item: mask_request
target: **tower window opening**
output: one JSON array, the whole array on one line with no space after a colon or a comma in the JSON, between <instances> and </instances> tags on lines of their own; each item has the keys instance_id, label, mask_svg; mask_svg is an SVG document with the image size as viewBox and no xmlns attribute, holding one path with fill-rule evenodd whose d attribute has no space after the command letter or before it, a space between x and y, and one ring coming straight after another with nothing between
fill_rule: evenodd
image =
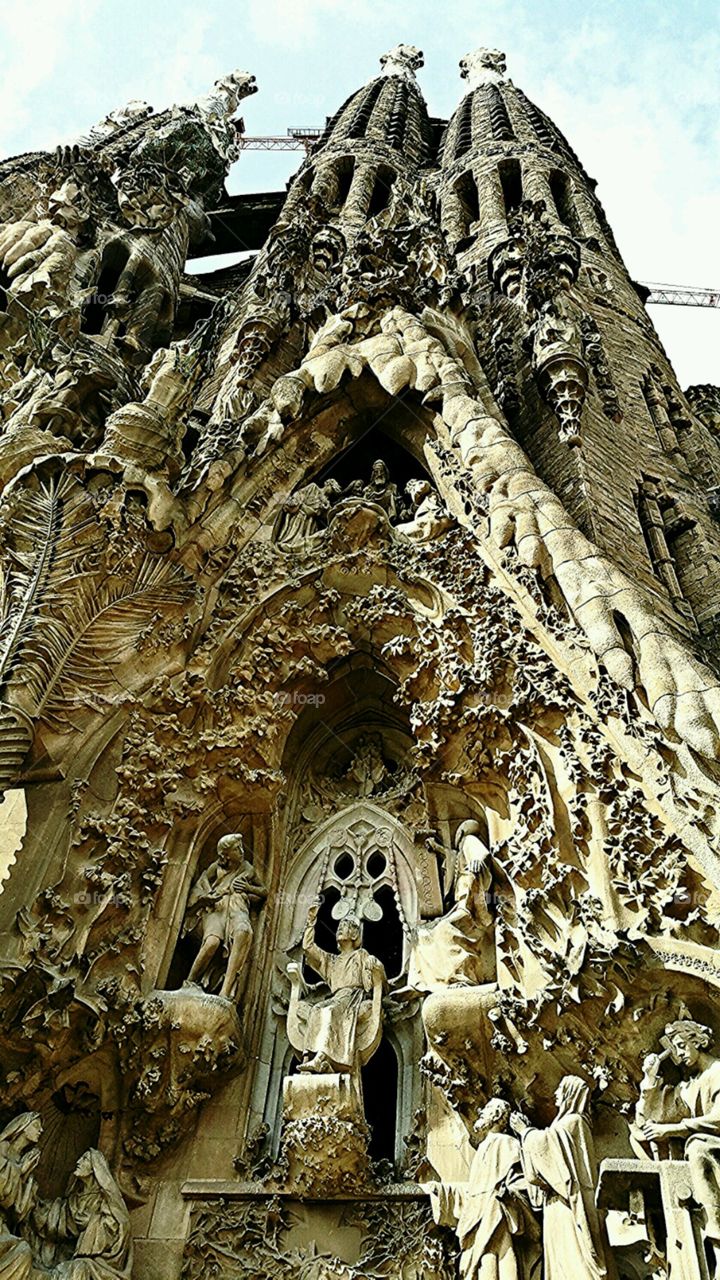
<instances>
[{"instance_id":1,"label":"tower window opening","mask_svg":"<svg viewBox=\"0 0 720 1280\"><path fill-rule=\"evenodd\" d=\"M405 135L408 98L408 84L403 80L399 80L395 88L395 92L387 128L386 140L391 147L398 150L402 150Z\"/></svg>"},{"instance_id":2,"label":"tower window opening","mask_svg":"<svg viewBox=\"0 0 720 1280\"><path fill-rule=\"evenodd\" d=\"M496 86L490 85L486 89L487 95L491 128L494 139L504 141L514 141L515 135L504 99Z\"/></svg>"},{"instance_id":3,"label":"tower window opening","mask_svg":"<svg viewBox=\"0 0 720 1280\"><path fill-rule=\"evenodd\" d=\"M502 189L506 215L519 208L523 198L522 179L520 164L516 159L508 159L501 162L498 167L498 171Z\"/></svg>"},{"instance_id":4,"label":"tower window opening","mask_svg":"<svg viewBox=\"0 0 720 1280\"><path fill-rule=\"evenodd\" d=\"M568 230L574 235L579 235L580 227L575 208L570 181L567 175L555 170L549 177L550 190L559 219Z\"/></svg>"},{"instance_id":5,"label":"tower window opening","mask_svg":"<svg viewBox=\"0 0 720 1280\"><path fill-rule=\"evenodd\" d=\"M527 114L538 138L541 143L550 148L555 148L557 139L549 122L536 106L526 98L524 100Z\"/></svg>"},{"instance_id":6,"label":"tower window opening","mask_svg":"<svg viewBox=\"0 0 720 1280\"><path fill-rule=\"evenodd\" d=\"M378 169L375 180L371 198L368 209L368 217L371 218L386 208L389 203L393 185L397 175L392 169L384 166Z\"/></svg>"},{"instance_id":7,"label":"tower window opening","mask_svg":"<svg viewBox=\"0 0 720 1280\"><path fill-rule=\"evenodd\" d=\"M382 77L370 85L351 122L347 137L360 138L365 136L374 107L386 82Z\"/></svg>"},{"instance_id":8,"label":"tower window opening","mask_svg":"<svg viewBox=\"0 0 720 1280\"><path fill-rule=\"evenodd\" d=\"M465 234L469 232L472 223L477 222L480 215L478 190L472 171L466 171L454 186L455 193L462 205L462 212Z\"/></svg>"},{"instance_id":9,"label":"tower window opening","mask_svg":"<svg viewBox=\"0 0 720 1280\"><path fill-rule=\"evenodd\" d=\"M458 109L454 158L456 159L470 150L472 143L472 113L473 95L468 93Z\"/></svg>"},{"instance_id":10,"label":"tower window opening","mask_svg":"<svg viewBox=\"0 0 720 1280\"><path fill-rule=\"evenodd\" d=\"M334 201L334 208L341 209L344 205L348 196L352 182L354 171L354 159L351 157L344 157L338 164L336 169L337 185L337 190Z\"/></svg>"},{"instance_id":11,"label":"tower window opening","mask_svg":"<svg viewBox=\"0 0 720 1280\"><path fill-rule=\"evenodd\" d=\"M666 590L675 607L685 614L690 613L680 582L674 555L668 537L663 511L662 497L657 480L651 477L643 477L638 490L636 501L638 515L653 571Z\"/></svg>"}]
</instances>

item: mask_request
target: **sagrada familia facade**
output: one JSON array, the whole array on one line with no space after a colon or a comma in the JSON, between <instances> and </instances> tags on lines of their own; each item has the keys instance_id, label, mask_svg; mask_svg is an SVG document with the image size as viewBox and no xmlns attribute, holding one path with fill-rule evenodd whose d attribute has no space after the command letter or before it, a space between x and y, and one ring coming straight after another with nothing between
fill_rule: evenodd
<instances>
[{"instance_id":1,"label":"sagrada familia facade","mask_svg":"<svg viewBox=\"0 0 720 1280\"><path fill-rule=\"evenodd\" d=\"M7 865L0 900L0 1280L715 1280L720 1264L720 390L710 385L681 390L580 160L550 119L507 78L503 54L483 48L462 59L458 109L447 123L430 116L415 77L422 53L401 44L331 118L285 192L230 198L223 183L239 149L239 102L256 88L252 76L233 72L199 102L159 112L138 101L112 113L74 145L0 164L0 762ZM188 275L187 259L247 248L236 266Z\"/></svg>"}]
</instances>

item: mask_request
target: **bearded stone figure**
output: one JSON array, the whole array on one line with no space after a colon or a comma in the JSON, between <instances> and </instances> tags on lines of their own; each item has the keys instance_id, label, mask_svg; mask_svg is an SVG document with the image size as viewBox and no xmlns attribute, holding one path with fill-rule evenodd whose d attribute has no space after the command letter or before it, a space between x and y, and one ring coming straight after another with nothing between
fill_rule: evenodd
<instances>
[{"instance_id":1,"label":"bearded stone figure","mask_svg":"<svg viewBox=\"0 0 720 1280\"><path fill-rule=\"evenodd\" d=\"M684 1155L689 1164L693 1194L705 1215L705 1235L714 1253L716 1269L720 1270L720 1059L708 1051L713 1047L713 1034L707 1026L688 1019L669 1023L664 1032L669 1045L664 1052L647 1056L643 1064L644 1073L635 1117L648 1141L661 1145L680 1139L684 1144ZM669 1058L688 1073L689 1078L676 1085L663 1084L662 1069L664 1061Z\"/></svg>"},{"instance_id":2,"label":"bearded stone figure","mask_svg":"<svg viewBox=\"0 0 720 1280\"><path fill-rule=\"evenodd\" d=\"M522 1166L520 1141L507 1130L513 1107L503 1099L493 1098L481 1109L475 1128L480 1137L466 1184L429 1183L424 1187L430 1194L435 1223L454 1227L461 1250L459 1269L461 1280L524 1280L534 1273L533 1263L538 1257L537 1243L539 1232L530 1209Z\"/></svg>"},{"instance_id":3,"label":"bearded stone figure","mask_svg":"<svg viewBox=\"0 0 720 1280\"><path fill-rule=\"evenodd\" d=\"M580 1077L566 1076L561 1081L555 1096L557 1115L549 1127L543 1130L533 1128L528 1120L519 1113L512 1117L511 1125L521 1141L523 1171L529 1187L531 1203L543 1211L543 1280L605 1280L614 1276L604 1224L595 1203L598 1174L593 1138L589 1120L590 1088Z\"/></svg>"}]
</instances>

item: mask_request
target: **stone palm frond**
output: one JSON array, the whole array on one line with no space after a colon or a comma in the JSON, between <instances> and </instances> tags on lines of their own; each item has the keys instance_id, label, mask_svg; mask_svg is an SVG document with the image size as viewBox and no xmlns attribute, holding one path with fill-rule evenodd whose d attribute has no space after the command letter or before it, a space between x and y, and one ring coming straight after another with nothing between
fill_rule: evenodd
<instances>
[{"instance_id":1,"label":"stone palm frond","mask_svg":"<svg viewBox=\"0 0 720 1280\"><path fill-rule=\"evenodd\" d=\"M93 583L80 592L70 618L55 619L52 633L43 637L53 650L48 667L48 678L37 700L37 714L70 706L89 693L100 694L117 685L116 668L136 647L141 631L148 627L159 610L183 603L191 598L193 587L181 570L174 568L168 573L167 564L147 558L141 565L132 581L110 580L97 589Z\"/></svg>"},{"instance_id":2,"label":"stone palm frond","mask_svg":"<svg viewBox=\"0 0 720 1280\"><path fill-rule=\"evenodd\" d=\"M13 516L13 547L3 591L0 636L0 687L13 686L25 711L35 716L67 707L93 694L99 695L116 683L114 668L132 653L142 632L161 608L182 603L192 597L192 585L180 569L146 556L123 577L117 574L97 580L103 534L88 496L71 480L64 479L24 493Z\"/></svg>"},{"instance_id":3,"label":"stone palm frond","mask_svg":"<svg viewBox=\"0 0 720 1280\"><path fill-rule=\"evenodd\" d=\"M53 615L69 604L77 589L78 579L93 544L99 543L100 529L93 530L93 512L90 500L71 478L65 477L24 492L12 514L12 547L8 552L0 605L0 689L16 674L25 682L44 666L44 650L48 648L48 625L52 628Z\"/></svg>"}]
</instances>

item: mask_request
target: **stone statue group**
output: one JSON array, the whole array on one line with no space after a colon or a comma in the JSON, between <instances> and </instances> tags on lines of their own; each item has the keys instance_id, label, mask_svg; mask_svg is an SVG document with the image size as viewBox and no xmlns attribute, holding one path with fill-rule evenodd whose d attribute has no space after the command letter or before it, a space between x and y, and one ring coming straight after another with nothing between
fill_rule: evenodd
<instances>
[{"instance_id":1,"label":"stone statue group","mask_svg":"<svg viewBox=\"0 0 720 1280\"><path fill-rule=\"evenodd\" d=\"M128 1213L121 1192L111 1174L105 1157L97 1149L89 1149L79 1159L63 1196L55 1200L44 1200L39 1194L34 1173L40 1158L41 1119L36 1112L26 1112L13 1119L0 1134L0 1280L130 1280L132 1265L132 1246Z\"/></svg>"},{"instance_id":2,"label":"stone statue group","mask_svg":"<svg viewBox=\"0 0 720 1280\"><path fill-rule=\"evenodd\" d=\"M479 1139L467 1182L454 1184L427 1182L435 1221L454 1228L461 1249L460 1280L528 1280L542 1273L543 1280L614 1280L616 1272L602 1216L597 1207L598 1169L590 1120L591 1087L580 1077L569 1075L562 1078L555 1096L557 1115L546 1129L538 1129L505 1099L493 1098L481 1109L475 1129ZM704 1238L714 1265L711 1275L720 1275L720 1060L710 1053L712 1034L707 1026L684 1018L666 1026L663 1053L646 1056L633 1130L636 1145L650 1145L653 1161L673 1156L687 1160L693 1200L702 1212ZM661 1065L667 1058L690 1075L676 1084L664 1084ZM542 1210L542 1247L535 1210Z\"/></svg>"},{"instance_id":3,"label":"stone statue group","mask_svg":"<svg viewBox=\"0 0 720 1280\"><path fill-rule=\"evenodd\" d=\"M579 1076L564 1076L556 1092L557 1116L547 1129L537 1129L505 1099L493 1098L481 1109L475 1129L480 1138L466 1184L427 1183L435 1221L454 1228L461 1248L460 1273L462 1280L527 1280L540 1274L540 1227L534 1211L543 1210L542 1250L544 1280L603 1280L614 1275L604 1226L595 1202L597 1167L589 1118L590 1088Z\"/></svg>"}]
</instances>

